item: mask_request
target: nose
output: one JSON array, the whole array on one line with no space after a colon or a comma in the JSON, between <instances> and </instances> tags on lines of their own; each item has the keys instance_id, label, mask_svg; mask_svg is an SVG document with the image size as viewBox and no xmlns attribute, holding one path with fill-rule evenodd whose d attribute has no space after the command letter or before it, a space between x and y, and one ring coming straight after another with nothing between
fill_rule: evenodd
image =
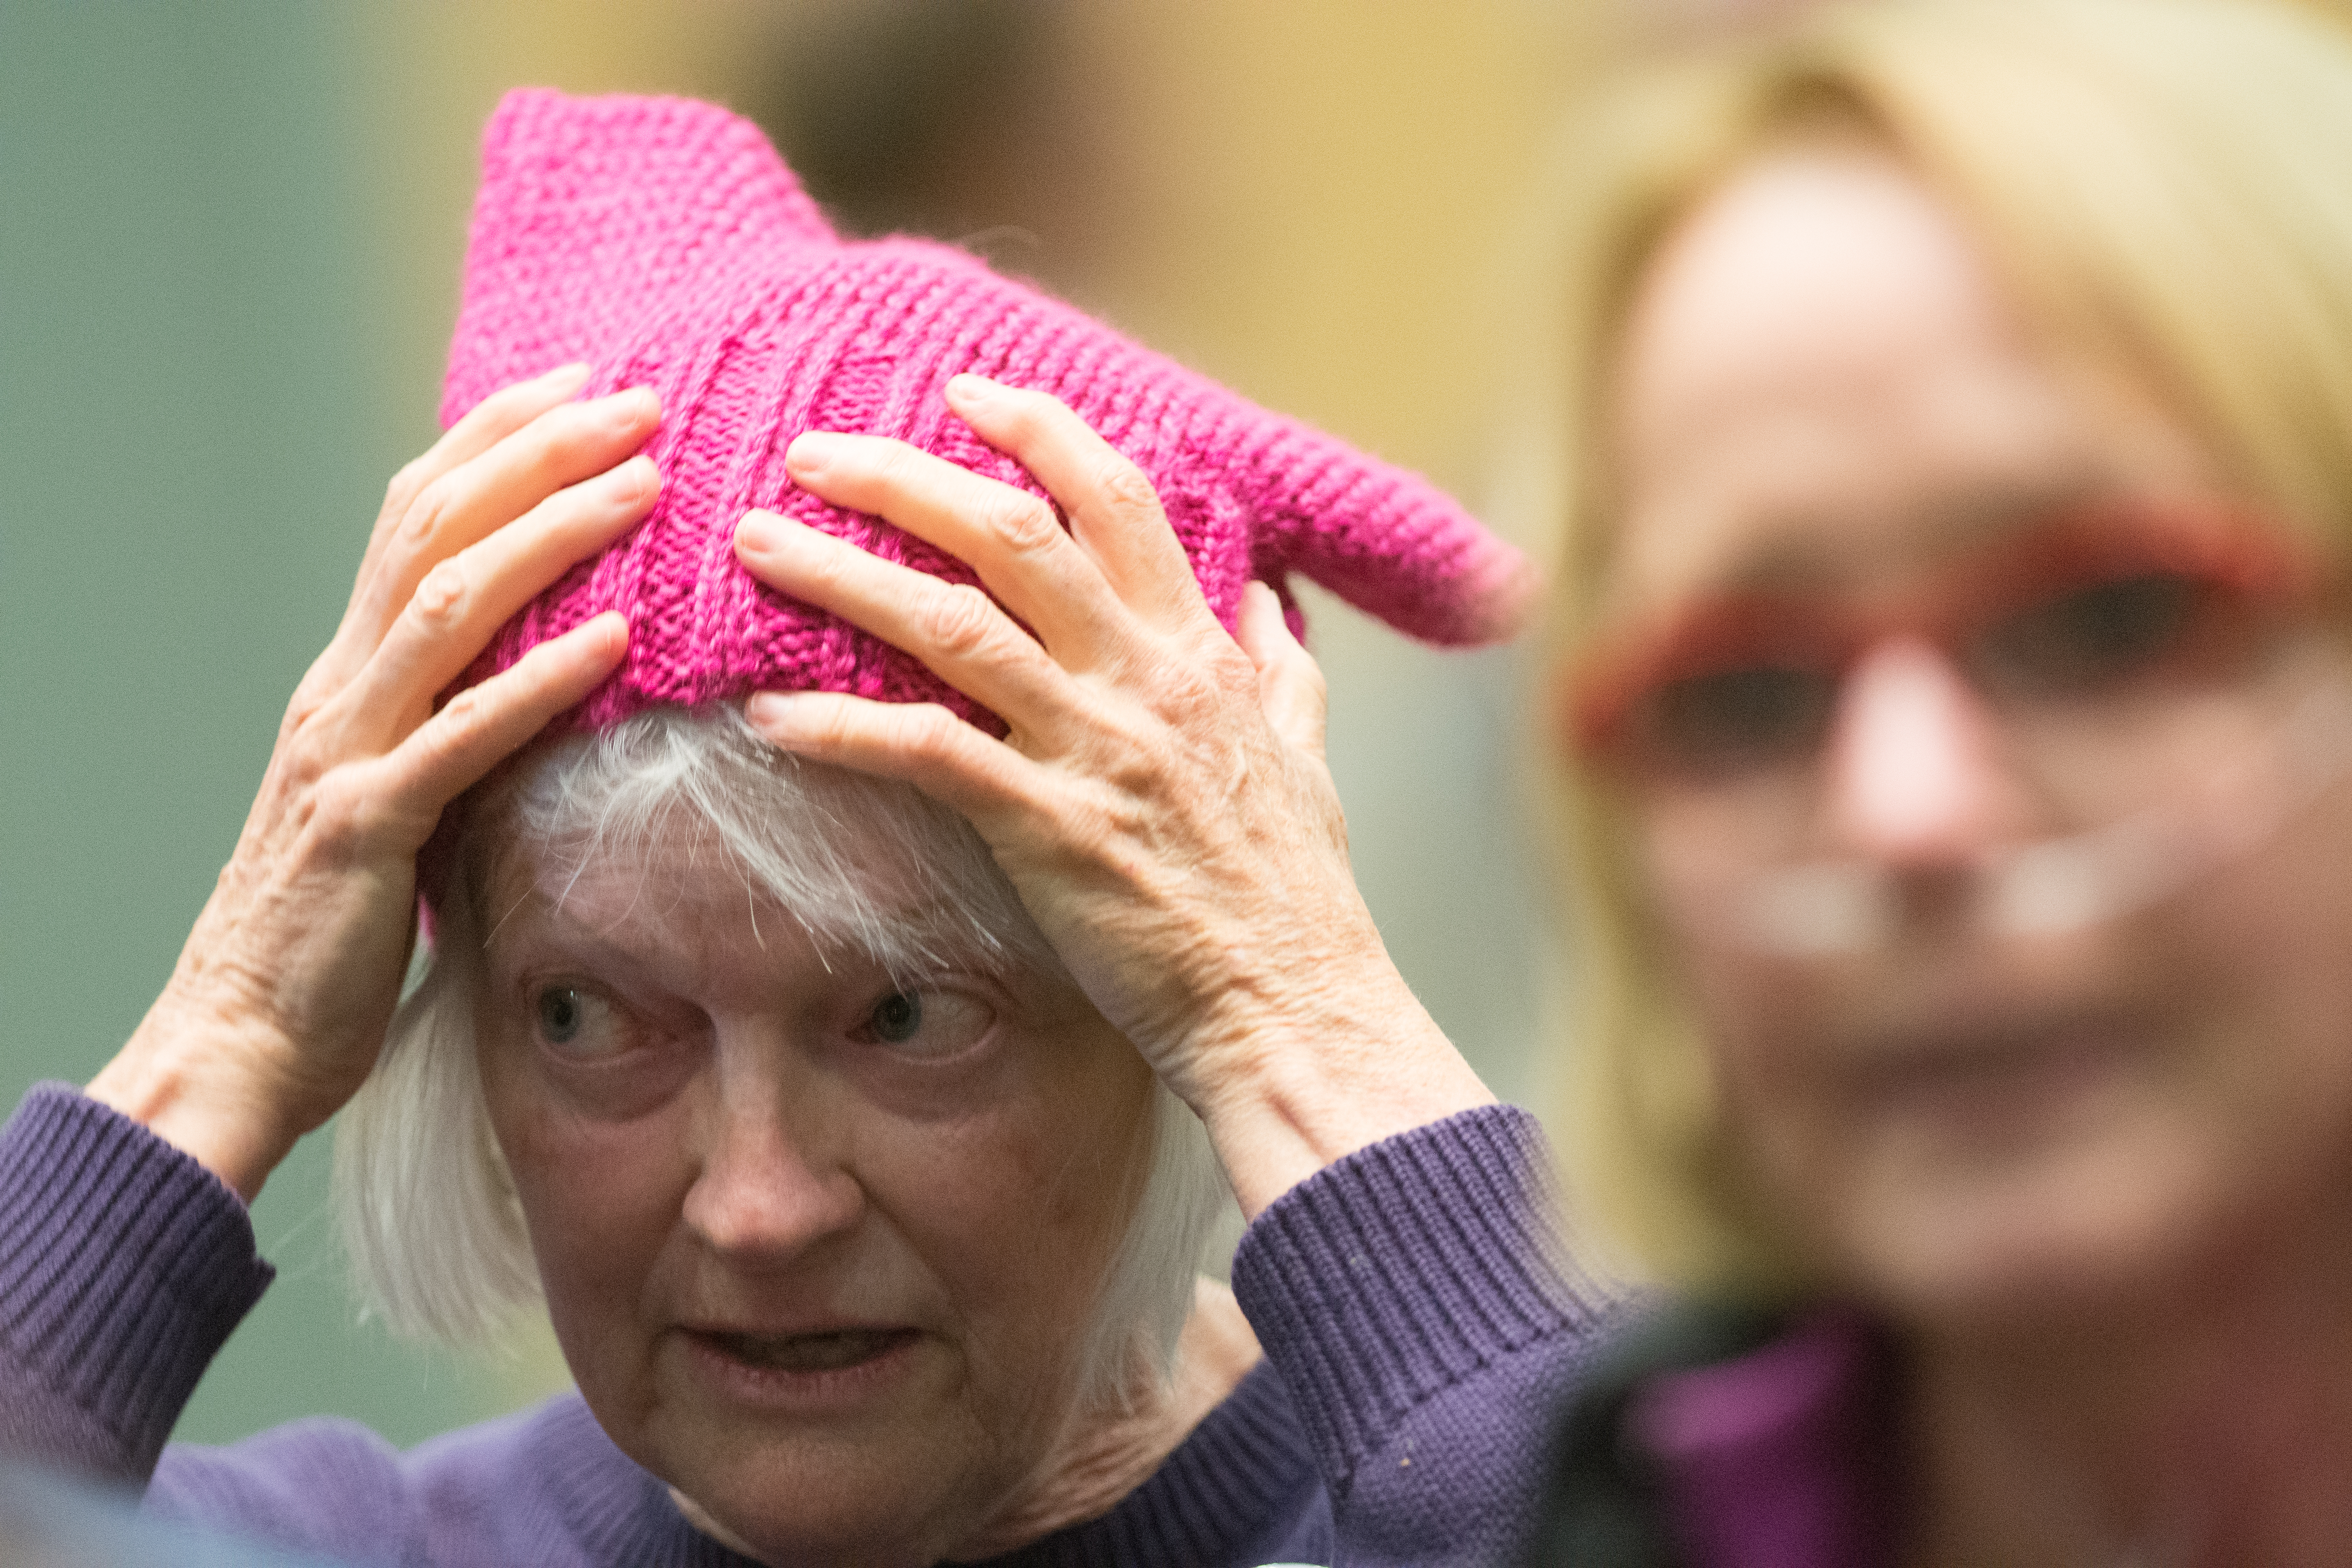
<instances>
[{"instance_id":1,"label":"nose","mask_svg":"<svg viewBox=\"0 0 2352 1568\"><path fill-rule=\"evenodd\" d=\"M1874 646L1856 663L1841 692L1828 754L1827 803L1830 827L1843 851L1898 869L1955 868L1976 861L2016 828L2018 796L2000 753L1998 730L1981 700L1941 651L1921 638L1898 636Z\"/></svg>"},{"instance_id":2,"label":"nose","mask_svg":"<svg viewBox=\"0 0 2352 1568\"><path fill-rule=\"evenodd\" d=\"M821 1108L794 1103L800 1098L772 1071L719 1075L714 1103L700 1121L700 1167L686 1196L682 1217L692 1233L712 1251L749 1262L786 1260L854 1228L864 1208L864 1194L854 1174L825 1136Z\"/></svg>"}]
</instances>

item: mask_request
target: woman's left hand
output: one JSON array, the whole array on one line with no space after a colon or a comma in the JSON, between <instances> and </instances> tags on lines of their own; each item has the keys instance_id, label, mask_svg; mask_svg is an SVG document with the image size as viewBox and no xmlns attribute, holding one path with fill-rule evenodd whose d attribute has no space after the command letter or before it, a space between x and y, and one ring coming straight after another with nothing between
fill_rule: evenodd
<instances>
[{"instance_id":1,"label":"woman's left hand","mask_svg":"<svg viewBox=\"0 0 2352 1568\"><path fill-rule=\"evenodd\" d=\"M771 513L748 514L736 535L739 558L763 581L899 647L1010 724L1000 742L935 704L888 704L829 693L759 693L747 707L751 721L777 745L801 755L912 783L971 819L1089 998L1204 1120L1247 1215L1341 1154L1492 1098L1397 974L1352 879L1339 801L1322 755L1325 702L1321 673L1286 627L1274 593L1250 585L1234 640L1214 619L1146 478L1055 399L963 376L949 384L950 405L983 438L1026 466L1068 514L1068 528L1045 501L901 444L877 437L805 434L787 454L793 481L829 502L877 515L969 563L990 592L941 582Z\"/></svg>"}]
</instances>

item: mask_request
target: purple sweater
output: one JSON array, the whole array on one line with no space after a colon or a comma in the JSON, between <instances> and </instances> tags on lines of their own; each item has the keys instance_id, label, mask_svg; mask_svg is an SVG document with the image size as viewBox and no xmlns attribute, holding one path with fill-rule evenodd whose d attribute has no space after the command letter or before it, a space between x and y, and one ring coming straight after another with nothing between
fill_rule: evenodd
<instances>
[{"instance_id":1,"label":"purple sweater","mask_svg":"<svg viewBox=\"0 0 2352 1568\"><path fill-rule=\"evenodd\" d=\"M1531 1117L1497 1106L1458 1115L1358 1152L1284 1195L1251 1226L1234 1257L1234 1288L1267 1355L1146 1482L1105 1516L1059 1531L995 1562L1024 1564L1495 1563L1513 1556L1539 1481L1546 1436L1602 1323L1608 1299L1586 1280L1564 1279L1549 1237L1546 1151ZM204 1168L134 1124L62 1086L41 1086L0 1131L0 1449L132 1480L148 1477L151 1511L358 1563L539 1565L565 1568L736 1568L746 1561L688 1527L660 1481L614 1449L576 1394L432 1440L404 1455L354 1423L299 1421L226 1447L164 1447L170 1428L209 1360L269 1281L242 1203Z\"/></svg>"}]
</instances>

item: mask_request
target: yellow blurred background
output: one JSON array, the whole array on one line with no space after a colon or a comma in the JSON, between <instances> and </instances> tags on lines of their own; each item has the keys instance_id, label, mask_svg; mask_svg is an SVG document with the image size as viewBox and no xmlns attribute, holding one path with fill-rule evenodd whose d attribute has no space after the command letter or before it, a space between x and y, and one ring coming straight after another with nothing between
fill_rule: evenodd
<instances>
[{"instance_id":1,"label":"yellow blurred background","mask_svg":"<svg viewBox=\"0 0 2352 1568\"><path fill-rule=\"evenodd\" d=\"M503 89L528 82L581 91L676 92L720 100L762 121L822 199L860 231L909 226L960 240L1265 402L1333 427L1459 489L1478 480L1497 349L1496 240L1523 198L1544 133L1582 54L1575 6L1517 0L1376 5L1318 0L1272 5L1207 0L1080 5L1002 0L815 0L761 5L744 0L512 0L499 5L437 0L370 13L387 134L378 143L401 310L419 324L411 391L437 377L481 123ZM859 166L827 143L841 132L933 117L889 149L902 167ZM961 30L971 78L929 56L924 35Z\"/></svg>"}]
</instances>

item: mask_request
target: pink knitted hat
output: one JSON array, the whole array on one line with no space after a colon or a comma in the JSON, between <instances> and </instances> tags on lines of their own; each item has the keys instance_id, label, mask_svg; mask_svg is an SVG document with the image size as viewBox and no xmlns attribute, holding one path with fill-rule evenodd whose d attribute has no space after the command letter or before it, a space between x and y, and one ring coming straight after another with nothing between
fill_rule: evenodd
<instances>
[{"instance_id":1,"label":"pink knitted hat","mask_svg":"<svg viewBox=\"0 0 2352 1568\"><path fill-rule=\"evenodd\" d=\"M446 425L501 385L582 359L595 367L584 396L641 384L660 394L664 423L646 450L664 474L665 492L644 525L554 584L503 628L467 679L478 681L599 612L625 610L632 633L625 665L583 705L581 721L598 728L655 704L699 704L762 689L818 689L898 700L939 700L983 723L989 717L899 651L759 584L732 557L731 531L745 510L767 507L939 576L971 581L964 567L878 520L825 506L787 480L782 454L795 434L814 429L887 435L1041 494L1023 469L983 445L946 406L943 384L962 371L1056 395L1150 477L1217 616L1231 627L1246 582L1299 572L1409 634L1442 644L1491 641L1513 630L1532 593L1529 564L1428 483L1247 402L950 247L908 238L843 242L754 125L691 100L617 97L583 100L539 89L509 93L490 121L441 415Z\"/></svg>"}]
</instances>

